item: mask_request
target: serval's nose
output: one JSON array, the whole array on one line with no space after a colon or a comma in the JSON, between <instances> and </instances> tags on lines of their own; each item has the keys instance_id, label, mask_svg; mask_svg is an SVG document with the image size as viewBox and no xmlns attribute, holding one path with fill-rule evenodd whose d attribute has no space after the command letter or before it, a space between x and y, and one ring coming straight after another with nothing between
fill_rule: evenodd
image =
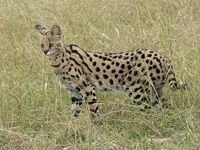
<instances>
[{"instance_id":1,"label":"serval's nose","mask_svg":"<svg viewBox=\"0 0 200 150\"><path fill-rule=\"evenodd\" d=\"M44 50L43 51L45 55L49 52L49 49L46 49Z\"/></svg>"}]
</instances>

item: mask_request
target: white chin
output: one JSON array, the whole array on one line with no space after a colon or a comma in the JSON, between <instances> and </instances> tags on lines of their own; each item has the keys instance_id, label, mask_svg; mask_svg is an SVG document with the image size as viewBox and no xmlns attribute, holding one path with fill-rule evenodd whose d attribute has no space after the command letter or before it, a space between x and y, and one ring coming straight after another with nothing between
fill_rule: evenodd
<instances>
[{"instance_id":1,"label":"white chin","mask_svg":"<svg viewBox=\"0 0 200 150\"><path fill-rule=\"evenodd\" d=\"M46 55L51 55L51 52L49 50Z\"/></svg>"},{"instance_id":2,"label":"white chin","mask_svg":"<svg viewBox=\"0 0 200 150\"><path fill-rule=\"evenodd\" d=\"M48 51L46 55L48 56L54 54L54 52L50 51Z\"/></svg>"},{"instance_id":3,"label":"white chin","mask_svg":"<svg viewBox=\"0 0 200 150\"><path fill-rule=\"evenodd\" d=\"M58 52L59 51L54 50L56 51L48 51L46 55L49 56L54 54Z\"/></svg>"}]
</instances>

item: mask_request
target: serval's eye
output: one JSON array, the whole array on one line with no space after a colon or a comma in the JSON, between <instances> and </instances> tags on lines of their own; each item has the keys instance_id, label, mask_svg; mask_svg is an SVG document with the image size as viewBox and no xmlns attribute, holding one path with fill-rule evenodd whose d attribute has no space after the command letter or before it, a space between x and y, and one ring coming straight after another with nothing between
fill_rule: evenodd
<instances>
[{"instance_id":1,"label":"serval's eye","mask_svg":"<svg viewBox=\"0 0 200 150\"><path fill-rule=\"evenodd\" d=\"M55 44L51 43L49 44L49 48L53 47L53 45Z\"/></svg>"},{"instance_id":2,"label":"serval's eye","mask_svg":"<svg viewBox=\"0 0 200 150\"><path fill-rule=\"evenodd\" d=\"M44 48L44 44L42 43L41 42L41 47Z\"/></svg>"}]
</instances>

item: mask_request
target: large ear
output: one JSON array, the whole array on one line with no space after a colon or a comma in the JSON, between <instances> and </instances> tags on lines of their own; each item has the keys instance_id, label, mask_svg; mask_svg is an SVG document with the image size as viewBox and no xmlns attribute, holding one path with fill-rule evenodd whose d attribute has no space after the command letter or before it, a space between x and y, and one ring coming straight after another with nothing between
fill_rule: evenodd
<instances>
[{"instance_id":1,"label":"large ear","mask_svg":"<svg viewBox=\"0 0 200 150\"><path fill-rule=\"evenodd\" d=\"M59 39L61 36L61 29L59 25L55 24L54 24L51 29L51 33L54 38Z\"/></svg>"},{"instance_id":2,"label":"large ear","mask_svg":"<svg viewBox=\"0 0 200 150\"><path fill-rule=\"evenodd\" d=\"M39 25L35 25L35 29L42 35L44 35L46 33L46 29L47 30L45 26Z\"/></svg>"}]
</instances>

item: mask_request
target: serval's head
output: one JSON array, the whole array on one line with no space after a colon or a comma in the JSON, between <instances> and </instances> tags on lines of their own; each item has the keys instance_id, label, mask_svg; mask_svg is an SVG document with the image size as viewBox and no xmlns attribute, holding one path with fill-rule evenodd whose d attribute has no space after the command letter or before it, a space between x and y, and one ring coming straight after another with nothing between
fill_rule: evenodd
<instances>
[{"instance_id":1,"label":"serval's head","mask_svg":"<svg viewBox=\"0 0 200 150\"><path fill-rule=\"evenodd\" d=\"M37 31L41 34L43 38L42 39L41 46L44 53L44 54L49 56L54 54L58 54L62 49L61 34L61 30L59 26L60 25L53 25L51 29L52 30L48 30L45 26L40 25L36 25L35 27Z\"/></svg>"}]
</instances>

